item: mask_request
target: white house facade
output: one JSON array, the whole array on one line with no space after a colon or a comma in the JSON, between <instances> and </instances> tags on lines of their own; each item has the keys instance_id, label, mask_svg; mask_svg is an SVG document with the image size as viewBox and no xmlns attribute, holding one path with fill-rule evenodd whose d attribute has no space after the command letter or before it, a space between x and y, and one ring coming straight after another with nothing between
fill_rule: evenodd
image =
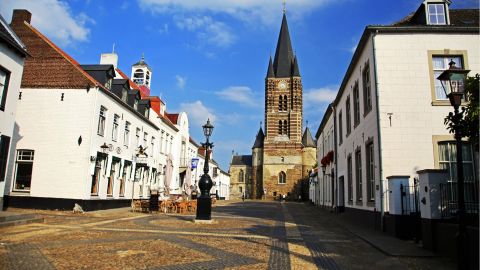
<instances>
[{"instance_id":1,"label":"white house facade","mask_svg":"<svg viewBox=\"0 0 480 270\"><path fill-rule=\"evenodd\" d=\"M0 211L3 211L3 199L5 191L5 186L7 174L7 169L12 165L8 165L15 159L15 147L12 141L14 134L17 129L15 122L17 103L19 97L20 87L23 70L24 61L27 54L25 46L6 22L2 16L0 16L0 107Z\"/></svg>"},{"instance_id":2,"label":"white house facade","mask_svg":"<svg viewBox=\"0 0 480 270\"><path fill-rule=\"evenodd\" d=\"M458 67L471 70L470 76L480 72L480 48L478 18L478 10L449 10L449 1L423 1L417 12L394 24L383 26L367 26L358 45L336 97L328 110L332 111L321 123L334 121L335 142L334 147L336 174L334 181L339 187L336 194L338 207L345 206L345 211L355 217L372 217L361 219L373 223L380 222L378 215L389 211L387 198L391 191L388 187L388 179L401 177L408 179L407 184L413 184L419 170L428 169L448 169L451 174L451 180L455 181L454 173L451 169L454 161L442 153L454 151L453 137L444 126L444 118L453 110L437 78L440 73L448 68L448 63L453 60ZM466 181L478 181L478 162L475 162L475 152L471 145L465 144L464 161ZM331 132L332 125L325 124L318 129L317 136L323 136L323 140L318 138L319 161L324 152L325 139Z\"/></svg>"}]
</instances>

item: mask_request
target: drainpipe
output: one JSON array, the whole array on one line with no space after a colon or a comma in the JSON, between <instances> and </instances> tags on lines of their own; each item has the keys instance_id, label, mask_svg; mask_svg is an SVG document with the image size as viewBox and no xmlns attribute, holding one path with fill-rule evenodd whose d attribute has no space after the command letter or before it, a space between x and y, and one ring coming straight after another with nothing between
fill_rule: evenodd
<instances>
[{"instance_id":1,"label":"drainpipe","mask_svg":"<svg viewBox=\"0 0 480 270\"><path fill-rule=\"evenodd\" d=\"M377 125L378 151L379 165L378 163L379 173L379 178L380 200L380 210L381 218L380 222L381 230L384 231L384 217L385 213L384 206L384 199L383 176L382 157L381 144L381 139L380 120L379 97L379 85L377 73L376 49L375 44L375 38L378 33L378 30L376 30L372 37L373 56L374 70L375 88L376 96L375 94L376 99Z\"/></svg>"},{"instance_id":2,"label":"drainpipe","mask_svg":"<svg viewBox=\"0 0 480 270\"><path fill-rule=\"evenodd\" d=\"M94 146L94 142L96 133L96 127L95 123L96 117L98 117L99 116L95 114L98 101L98 97L99 93L100 90L98 85L94 85L90 86L89 83L86 87L87 96L92 89L92 87L95 91L94 103L90 129L91 127L90 136L90 147L88 153L89 159L91 154L91 150L95 148L96 149L95 153L95 157L97 156L98 148L100 146ZM88 173L90 177L85 178L87 179L85 187L86 197L89 197L85 199L90 199L91 197L91 192L89 189L90 185L89 181L93 181L91 179L90 170L91 162L90 160ZM95 174L96 159L94 162L94 172ZM82 205L83 208L86 205Z\"/></svg>"}]
</instances>

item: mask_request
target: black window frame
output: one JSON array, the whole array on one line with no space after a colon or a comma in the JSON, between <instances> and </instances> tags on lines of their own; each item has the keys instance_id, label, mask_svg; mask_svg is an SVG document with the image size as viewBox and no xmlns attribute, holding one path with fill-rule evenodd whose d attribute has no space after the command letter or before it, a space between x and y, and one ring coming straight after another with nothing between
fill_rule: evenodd
<instances>
[{"instance_id":1,"label":"black window frame","mask_svg":"<svg viewBox=\"0 0 480 270\"><path fill-rule=\"evenodd\" d=\"M362 159L361 150L359 146L355 152L355 170L356 190L356 201L359 202L363 201L363 180Z\"/></svg>"},{"instance_id":2,"label":"black window frame","mask_svg":"<svg viewBox=\"0 0 480 270\"><path fill-rule=\"evenodd\" d=\"M364 108L364 112L363 116L365 117L372 109L371 87L370 68L368 61L365 65L364 69L362 71L362 76L363 94Z\"/></svg>"},{"instance_id":3,"label":"black window frame","mask_svg":"<svg viewBox=\"0 0 480 270\"><path fill-rule=\"evenodd\" d=\"M366 171L367 193L367 199L370 203L371 202L375 201L375 159L374 144L372 140L371 141L367 141L365 149L365 159Z\"/></svg>"},{"instance_id":4,"label":"black window frame","mask_svg":"<svg viewBox=\"0 0 480 270\"><path fill-rule=\"evenodd\" d=\"M356 128L360 123L360 118L361 120L360 113L360 96L359 85L358 81L357 81L354 86L353 91L354 118L354 128Z\"/></svg>"},{"instance_id":5,"label":"black window frame","mask_svg":"<svg viewBox=\"0 0 480 270\"><path fill-rule=\"evenodd\" d=\"M5 80L4 82L0 82L0 84L3 84L2 97L1 95L0 105L0 109L1 111L5 111L6 106L6 102L8 94L8 91L11 73L10 71L2 66L0 66L0 70L4 72L5 72Z\"/></svg>"},{"instance_id":6,"label":"black window frame","mask_svg":"<svg viewBox=\"0 0 480 270\"><path fill-rule=\"evenodd\" d=\"M7 136L3 135L0 135L0 182L4 181L6 176L7 164L9 154L10 142L11 138Z\"/></svg>"},{"instance_id":7,"label":"black window frame","mask_svg":"<svg viewBox=\"0 0 480 270\"><path fill-rule=\"evenodd\" d=\"M346 136L348 137L350 135L351 131L351 108L350 99L350 95L348 95L346 101L346 113L345 111L346 117Z\"/></svg>"}]
</instances>

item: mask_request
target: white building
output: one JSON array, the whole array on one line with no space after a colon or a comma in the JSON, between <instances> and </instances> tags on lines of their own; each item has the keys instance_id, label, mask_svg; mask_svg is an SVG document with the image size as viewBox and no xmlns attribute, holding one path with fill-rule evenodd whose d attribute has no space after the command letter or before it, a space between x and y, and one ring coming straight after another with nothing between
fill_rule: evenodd
<instances>
[{"instance_id":1,"label":"white building","mask_svg":"<svg viewBox=\"0 0 480 270\"><path fill-rule=\"evenodd\" d=\"M444 123L445 116L453 110L439 82L436 78L442 71L448 68L448 62L455 61L457 66L471 70L470 76L480 72L480 52L478 10L449 10L449 0L436 1L424 1L415 13L392 25L366 27L342 82L336 98L327 112L317 133L318 143L319 159L324 156L324 149L332 149L327 137L332 135L330 122L334 121L334 182L329 188L337 187L333 200L335 205L354 216L362 215L361 221L367 223L379 222L380 218L375 218L380 212L389 210L385 196L388 184L387 178L394 176L402 176L412 181L418 170L438 168L448 169L455 163L448 156L440 154L454 151L453 136L448 132ZM478 162L474 162L474 151L470 145L465 144L464 164L467 181L478 181Z\"/></svg>"},{"instance_id":2,"label":"white building","mask_svg":"<svg viewBox=\"0 0 480 270\"><path fill-rule=\"evenodd\" d=\"M15 146L12 142L12 138L17 130L15 123L17 101L19 98L20 87L23 70L24 61L27 54L25 46L9 26L0 14L0 212L3 208L3 198L5 191L5 181L7 168L11 167L12 160L15 160Z\"/></svg>"}]
</instances>

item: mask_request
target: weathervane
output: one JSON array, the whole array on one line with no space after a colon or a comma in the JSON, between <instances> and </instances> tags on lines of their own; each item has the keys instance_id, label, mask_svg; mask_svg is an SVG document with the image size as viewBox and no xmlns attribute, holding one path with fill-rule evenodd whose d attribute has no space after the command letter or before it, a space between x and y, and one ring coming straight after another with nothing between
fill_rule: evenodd
<instances>
[{"instance_id":1,"label":"weathervane","mask_svg":"<svg viewBox=\"0 0 480 270\"><path fill-rule=\"evenodd\" d=\"M283 0L283 12L285 15L286 11L286 0Z\"/></svg>"}]
</instances>

